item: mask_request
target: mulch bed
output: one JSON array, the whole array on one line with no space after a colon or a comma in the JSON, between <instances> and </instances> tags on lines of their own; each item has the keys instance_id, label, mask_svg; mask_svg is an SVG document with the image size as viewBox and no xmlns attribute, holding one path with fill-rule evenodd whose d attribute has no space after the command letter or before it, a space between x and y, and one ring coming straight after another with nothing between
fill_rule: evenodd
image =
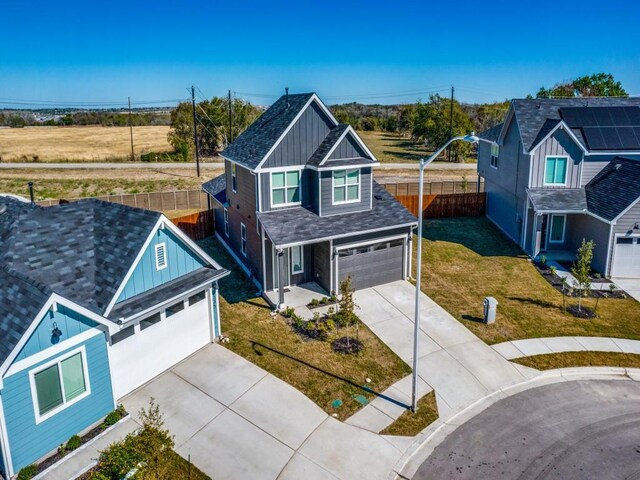
<instances>
[{"instance_id":1,"label":"mulch bed","mask_svg":"<svg viewBox=\"0 0 640 480\"><path fill-rule=\"evenodd\" d=\"M352 354L357 353L364 348L364 344L358 340L352 337L345 336L337 339L332 342L332 347L335 352L339 353L348 354Z\"/></svg>"},{"instance_id":2,"label":"mulch bed","mask_svg":"<svg viewBox=\"0 0 640 480\"><path fill-rule=\"evenodd\" d=\"M563 285L562 278L553 274L551 268L547 265L543 265L537 262L532 263L546 281L555 288L558 292L562 293L563 289ZM592 290L584 297L595 298L617 298L619 299L628 298L628 294L617 287L614 291L604 290ZM580 293L579 290L567 285L564 292L567 297L578 297ZM605 283L614 284L609 280L592 278L592 283Z\"/></svg>"},{"instance_id":3,"label":"mulch bed","mask_svg":"<svg viewBox=\"0 0 640 480\"><path fill-rule=\"evenodd\" d=\"M567 308L567 312L571 313L574 317L586 319L591 319L596 317L595 312L591 309L587 307L583 306L580 309L578 305L571 305Z\"/></svg>"}]
</instances>

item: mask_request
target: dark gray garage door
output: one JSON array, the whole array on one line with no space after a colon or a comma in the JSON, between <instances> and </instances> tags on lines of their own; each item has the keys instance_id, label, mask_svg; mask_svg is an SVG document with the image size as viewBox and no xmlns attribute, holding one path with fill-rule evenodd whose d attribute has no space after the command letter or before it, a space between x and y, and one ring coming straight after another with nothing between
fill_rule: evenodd
<instances>
[{"instance_id":1,"label":"dark gray garage door","mask_svg":"<svg viewBox=\"0 0 640 480\"><path fill-rule=\"evenodd\" d=\"M353 287L358 290L398 280L403 278L404 246L404 239L377 243L366 246L346 249L338 251L338 273L340 281L348 276L352 276Z\"/></svg>"}]
</instances>

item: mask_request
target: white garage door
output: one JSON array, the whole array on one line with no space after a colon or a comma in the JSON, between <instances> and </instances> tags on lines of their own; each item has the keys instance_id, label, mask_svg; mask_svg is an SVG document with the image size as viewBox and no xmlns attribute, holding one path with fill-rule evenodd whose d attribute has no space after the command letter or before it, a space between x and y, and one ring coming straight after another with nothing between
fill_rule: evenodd
<instances>
[{"instance_id":1,"label":"white garage door","mask_svg":"<svg viewBox=\"0 0 640 480\"><path fill-rule=\"evenodd\" d=\"M620 236L615 239L614 255L613 260L612 277L629 278L640 278L640 237L634 237Z\"/></svg>"},{"instance_id":2,"label":"white garage door","mask_svg":"<svg viewBox=\"0 0 640 480\"><path fill-rule=\"evenodd\" d=\"M119 399L211 342L211 332L207 296L205 298L190 306L188 300L184 302L185 308L161 320L159 314L140 321L140 327L126 332L122 331L122 337L118 342L109 347L109 356L114 396Z\"/></svg>"}]
</instances>

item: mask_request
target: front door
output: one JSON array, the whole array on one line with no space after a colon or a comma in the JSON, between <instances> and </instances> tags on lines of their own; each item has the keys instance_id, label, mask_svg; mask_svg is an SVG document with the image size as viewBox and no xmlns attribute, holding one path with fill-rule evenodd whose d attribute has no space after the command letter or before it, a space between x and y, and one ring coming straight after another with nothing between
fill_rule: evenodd
<instances>
[{"instance_id":1,"label":"front door","mask_svg":"<svg viewBox=\"0 0 640 480\"><path fill-rule=\"evenodd\" d=\"M547 247L548 229L548 215L542 215L541 224L540 252L541 251L546 251Z\"/></svg>"}]
</instances>

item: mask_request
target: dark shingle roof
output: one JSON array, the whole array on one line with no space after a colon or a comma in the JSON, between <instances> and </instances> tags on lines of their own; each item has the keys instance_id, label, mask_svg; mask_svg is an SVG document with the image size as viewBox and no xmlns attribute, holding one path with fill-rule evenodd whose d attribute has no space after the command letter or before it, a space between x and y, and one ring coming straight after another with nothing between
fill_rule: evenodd
<instances>
[{"instance_id":1,"label":"dark shingle roof","mask_svg":"<svg viewBox=\"0 0 640 480\"><path fill-rule=\"evenodd\" d=\"M53 207L15 208L10 207L10 221L5 221L0 235L1 246L0 264L48 287L57 293L99 314L103 313L160 216L160 213L110 203L92 199L88 199Z\"/></svg>"},{"instance_id":2,"label":"dark shingle roof","mask_svg":"<svg viewBox=\"0 0 640 480\"><path fill-rule=\"evenodd\" d=\"M587 209L587 201L585 189L570 189L566 188L556 189L528 189L528 195L531 200L536 211L541 212L585 212Z\"/></svg>"},{"instance_id":3,"label":"dark shingle roof","mask_svg":"<svg viewBox=\"0 0 640 480\"><path fill-rule=\"evenodd\" d=\"M329 238L360 233L373 230L384 229L416 223L417 219L389 193L374 180L373 185L372 209L367 211L322 217L305 208L296 208L260 213L259 218L272 241L278 246L282 246L297 243L318 241Z\"/></svg>"},{"instance_id":4,"label":"dark shingle roof","mask_svg":"<svg viewBox=\"0 0 640 480\"><path fill-rule=\"evenodd\" d=\"M480 133L478 137L488 141L495 142L498 138L504 124L505 123L501 123L494 126Z\"/></svg>"},{"instance_id":5,"label":"dark shingle roof","mask_svg":"<svg viewBox=\"0 0 640 480\"><path fill-rule=\"evenodd\" d=\"M640 197L640 161L616 157L599 173L585 187L589 211L607 220L613 220Z\"/></svg>"},{"instance_id":6,"label":"dark shingle roof","mask_svg":"<svg viewBox=\"0 0 640 480\"><path fill-rule=\"evenodd\" d=\"M539 134L541 130L549 119L558 121L562 118L558 109L569 107L600 106L635 106L640 107L640 98L598 97L593 97L585 98L541 99L516 99L512 101L512 105L518 124L523 143L527 151L534 147L541 138Z\"/></svg>"},{"instance_id":7,"label":"dark shingle roof","mask_svg":"<svg viewBox=\"0 0 640 480\"><path fill-rule=\"evenodd\" d=\"M339 140L341 135L347 130L348 126L347 124L340 124L330 130L330 131L307 162L308 165L315 166L319 166L321 162L331 149Z\"/></svg>"},{"instance_id":8,"label":"dark shingle roof","mask_svg":"<svg viewBox=\"0 0 640 480\"><path fill-rule=\"evenodd\" d=\"M378 165L378 163L371 159L362 157L358 157L356 158L341 159L337 159L327 160L320 168L321 170L326 168L327 169L338 167L363 166L367 166Z\"/></svg>"},{"instance_id":9,"label":"dark shingle roof","mask_svg":"<svg viewBox=\"0 0 640 480\"><path fill-rule=\"evenodd\" d=\"M281 97L255 121L232 143L221 153L222 156L240 164L252 170L256 168L260 162L271 148L278 140L287 128L313 95L313 92L303 94L294 94Z\"/></svg>"},{"instance_id":10,"label":"dark shingle roof","mask_svg":"<svg viewBox=\"0 0 640 480\"><path fill-rule=\"evenodd\" d=\"M49 288L11 270L6 266L0 266L0 363L4 362L16 346L38 313L44 306L52 293Z\"/></svg>"},{"instance_id":11,"label":"dark shingle roof","mask_svg":"<svg viewBox=\"0 0 640 480\"><path fill-rule=\"evenodd\" d=\"M202 184L202 188L204 191L216 199L220 204L224 204L226 201L226 175L224 173Z\"/></svg>"},{"instance_id":12,"label":"dark shingle roof","mask_svg":"<svg viewBox=\"0 0 640 480\"><path fill-rule=\"evenodd\" d=\"M219 270L209 267L203 267L195 271L154 288L120 303L116 304L110 313L108 318L116 323L121 318L127 318L139 312L144 311L172 298L178 296L194 287L208 282L212 282L226 275L226 270Z\"/></svg>"}]
</instances>

